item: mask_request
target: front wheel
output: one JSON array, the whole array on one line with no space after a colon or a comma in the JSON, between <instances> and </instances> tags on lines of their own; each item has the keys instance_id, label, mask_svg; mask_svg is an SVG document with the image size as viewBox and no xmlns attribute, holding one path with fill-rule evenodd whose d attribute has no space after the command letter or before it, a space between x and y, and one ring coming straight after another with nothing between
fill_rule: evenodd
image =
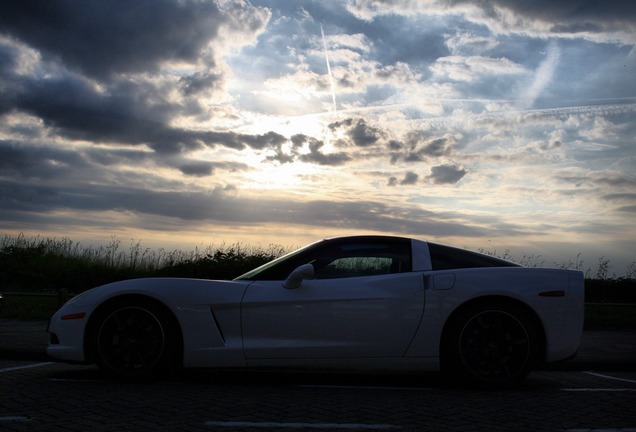
<instances>
[{"instance_id":1,"label":"front wheel","mask_svg":"<svg viewBox=\"0 0 636 432\"><path fill-rule=\"evenodd\" d=\"M517 384L525 378L535 363L538 351L538 340L535 329L526 312L518 307L498 302L491 304L480 304L463 311L451 324L445 346L443 358L447 371L459 372L463 377L476 384L491 387L507 386Z\"/></svg>"},{"instance_id":2,"label":"front wheel","mask_svg":"<svg viewBox=\"0 0 636 432\"><path fill-rule=\"evenodd\" d=\"M156 377L164 373L176 363L179 343L178 330L174 320L164 308L150 301L138 300L127 302L123 300L111 305L101 311L97 317L97 321L91 338L92 350L99 368L108 375L118 379L129 380L142 380Z\"/></svg>"}]
</instances>

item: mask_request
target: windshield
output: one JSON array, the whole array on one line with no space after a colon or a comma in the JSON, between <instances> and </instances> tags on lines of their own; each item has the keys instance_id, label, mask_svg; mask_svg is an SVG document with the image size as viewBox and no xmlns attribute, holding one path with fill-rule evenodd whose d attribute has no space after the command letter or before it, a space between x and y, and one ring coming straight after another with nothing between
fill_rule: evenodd
<instances>
[{"instance_id":1,"label":"windshield","mask_svg":"<svg viewBox=\"0 0 636 432\"><path fill-rule=\"evenodd\" d=\"M308 249L313 247L318 244L325 240L320 240L282 256L276 259L254 269L249 271L242 275L237 277L233 280L258 280L258 275L300 254Z\"/></svg>"}]
</instances>

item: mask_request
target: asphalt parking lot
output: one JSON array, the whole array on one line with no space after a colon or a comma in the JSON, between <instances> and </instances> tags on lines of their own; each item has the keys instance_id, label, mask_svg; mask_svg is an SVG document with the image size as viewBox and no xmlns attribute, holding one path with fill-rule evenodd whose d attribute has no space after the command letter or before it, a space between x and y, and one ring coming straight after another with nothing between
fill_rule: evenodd
<instances>
[{"instance_id":1,"label":"asphalt parking lot","mask_svg":"<svg viewBox=\"0 0 636 432\"><path fill-rule=\"evenodd\" d=\"M324 431L341 430L460 431L473 430L496 431L523 430L550 431L611 431L636 432L636 335L632 332L603 332L585 333L580 353L576 361L532 373L520 387L509 390L488 391L451 386L443 382L438 374L336 374L201 370L189 372L173 378L146 384L131 384L104 380L93 366L71 365L50 362L43 354L46 338L41 323L0 321L0 431L27 431L185 430L218 431Z\"/></svg>"}]
</instances>

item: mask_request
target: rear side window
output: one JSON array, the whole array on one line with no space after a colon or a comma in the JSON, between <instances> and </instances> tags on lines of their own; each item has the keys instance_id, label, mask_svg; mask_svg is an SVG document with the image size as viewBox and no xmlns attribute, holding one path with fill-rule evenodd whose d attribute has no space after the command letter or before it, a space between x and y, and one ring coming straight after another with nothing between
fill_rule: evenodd
<instances>
[{"instance_id":1,"label":"rear side window","mask_svg":"<svg viewBox=\"0 0 636 432\"><path fill-rule=\"evenodd\" d=\"M518 265L501 259L478 253L448 246L431 243L428 243L431 258L432 270L442 270L468 268L497 267L517 267Z\"/></svg>"}]
</instances>

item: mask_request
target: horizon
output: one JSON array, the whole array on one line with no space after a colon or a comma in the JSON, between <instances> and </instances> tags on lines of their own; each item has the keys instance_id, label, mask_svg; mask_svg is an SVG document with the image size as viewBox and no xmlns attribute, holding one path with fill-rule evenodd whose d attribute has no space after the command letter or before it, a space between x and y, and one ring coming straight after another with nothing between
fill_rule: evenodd
<instances>
[{"instance_id":1,"label":"horizon","mask_svg":"<svg viewBox=\"0 0 636 432\"><path fill-rule=\"evenodd\" d=\"M165 261L197 260L219 251L224 252L231 251L249 254L260 253L270 254L275 258L285 255L307 245L284 245L272 243L266 245L259 243L223 242L206 244L202 242L189 248L167 248L163 245L154 243L150 247L141 239L129 239L128 243L112 235L107 243L91 239L84 243L68 237L26 236L23 232L14 237L5 233L0 241L0 249L15 247L21 249L35 248L39 249L44 245L48 246L43 250L57 252L67 256L82 256L87 254L94 258L104 258L125 266L133 262L145 263L149 260L156 264ZM564 261L553 261L549 264L542 255L527 254L519 255L508 249L501 251L481 248L477 249L448 244L449 246L462 248L516 263L526 267L548 268L577 270L583 272L588 279L609 279L634 278L636 274L636 261L632 261L623 272L617 272L609 258L601 257L591 263L586 262L582 253L578 253L575 258Z\"/></svg>"},{"instance_id":2,"label":"horizon","mask_svg":"<svg viewBox=\"0 0 636 432\"><path fill-rule=\"evenodd\" d=\"M278 2L271 0L172 1L168 0L53 2L23 1L0 4L0 234L67 238L85 244L104 244L111 238L139 240L153 248L192 249L198 245L238 243L298 247L325 237L361 234L399 235L471 249L541 259L547 267L582 259L587 269L606 259L617 276L624 275L636 260L636 3L627 0L518 3L494 0L484 2L347 0Z\"/></svg>"}]
</instances>

